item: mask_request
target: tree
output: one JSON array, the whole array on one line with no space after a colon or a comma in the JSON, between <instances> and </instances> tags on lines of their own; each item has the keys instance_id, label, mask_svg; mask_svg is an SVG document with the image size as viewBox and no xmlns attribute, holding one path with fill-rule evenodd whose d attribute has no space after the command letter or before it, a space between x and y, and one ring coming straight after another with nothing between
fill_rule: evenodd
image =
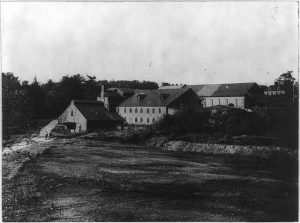
<instances>
[{"instance_id":1,"label":"tree","mask_svg":"<svg viewBox=\"0 0 300 223\"><path fill-rule=\"evenodd\" d=\"M25 127L28 119L28 113L27 109L28 107L26 103L26 97L17 76L16 78L13 73L2 73L2 109L3 131L3 135L12 134L16 133L16 131L20 130Z\"/></svg>"},{"instance_id":2,"label":"tree","mask_svg":"<svg viewBox=\"0 0 300 223\"><path fill-rule=\"evenodd\" d=\"M62 77L61 81L58 83L56 88L55 89L53 97L54 103L53 113L57 116L68 106L71 100L76 99L84 99L84 88L85 78L79 74L75 74L77 75L69 76L67 75Z\"/></svg>"},{"instance_id":3,"label":"tree","mask_svg":"<svg viewBox=\"0 0 300 223\"><path fill-rule=\"evenodd\" d=\"M162 86L171 86L171 84L166 82L162 82Z\"/></svg>"},{"instance_id":4,"label":"tree","mask_svg":"<svg viewBox=\"0 0 300 223\"><path fill-rule=\"evenodd\" d=\"M38 81L36 77L35 77L33 81L28 87L26 90L27 96L29 100L28 110L29 108L30 110L30 115L32 119L45 118L47 117L47 112L45 104L46 92L46 91L43 87Z\"/></svg>"},{"instance_id":5,"label":"tree","mask_svg":"<svg viewBox=\"0 0 300 223\"><path fill-rule=\"evenodd\" d=\"M286 92L287 95L293 95L293 88L295 79L292 75L293 71L287 71L287 72L282 74L276 79L274 83L276 87L279 87Z\"/></svg>"},{"instance_id":6,"label":"tree","mask_svg":"<svg viewBox=\"0 0 300 223\"><path fill-rule=\"evenodd\" d=\"M100 94L100 87L97 81L95 76L91 76L87 75L87 79L84 82L84 98L90 100L95 100Z\"/></svg>"}]
</instances>

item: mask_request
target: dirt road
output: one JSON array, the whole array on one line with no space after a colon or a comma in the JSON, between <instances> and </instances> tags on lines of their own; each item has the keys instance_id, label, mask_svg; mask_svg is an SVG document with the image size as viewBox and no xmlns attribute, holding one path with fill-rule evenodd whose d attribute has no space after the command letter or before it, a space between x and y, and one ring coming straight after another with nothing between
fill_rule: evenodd
<instances>
[{"instance_id":1,"label":"dirt road","mask_svg":"<svg viewBox=\"0 0 300 223\"><path fill-rule=\"evenodd\" d=\"M256 160L248 158L240 158L232 156L207 156L200 154L175 154L141 146L111 142L97 141L78 139L60 139L50 144L45 153L25 164L18 175L12 179L3 178L3 221L10 221L298 221L298 188L296 175L297 163L287 163L280 159L264 160Z\"/></svg>"}]
</instances>

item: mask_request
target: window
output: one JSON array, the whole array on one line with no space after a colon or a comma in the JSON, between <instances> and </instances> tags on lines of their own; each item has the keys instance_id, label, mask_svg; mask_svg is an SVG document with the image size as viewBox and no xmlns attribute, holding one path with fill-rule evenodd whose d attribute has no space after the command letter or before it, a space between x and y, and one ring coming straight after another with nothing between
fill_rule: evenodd
<instances>
[{"instance_id":1,"label":"window","mask_svg":"<svg viewBox=\"0 0 300 223\"><path fill-rule=\"evenodd\" d=\"M74 116L73 111L71 111L71 116Z\"/></svg>"},{"instance_id":2,"label":"window","mask_svg":"<svg viewBox=\"0 0 300 223\"><path fill-rule=\"evenodd\" d=\"M211 106L213 106L213 99L211 99Z\"/></svg>"},{"instance_id":3,"label":"window","mask_svg":"<svg viewBox=\"0 0 300 223\"><path fill-rule=\"evenodd\" d=\"M238 105L238 99L235 99L236 108Z\"/></svg>"},{"instance_id":4,"label":"window","mask_svg":"<svg viewBox=\"0 0 300 223\"><path fill-rule=\"evenodd\" d=\"M138 111L137 107L136 109L135 107L135 113L139 112Z\"/></svg>"},{"instance_id":5,"label":"window","mask_svg":"<svg viewBox=\"0 0 300 223\"><path fill-rule=\"evenodd\" d=\"M140 121L141 124L143 122L143 118L141 116Z\"/></svg>"},{"instance_id":6,"label":"window","mask_svg":"<svg viewBox=\"0 0 300 223\"><path fill-rule=\"evenodd\" d=\"M152 121L153 124L155 122L155 118L153 118Z\"/></svg>"},{"instance_id":7,"label":"window","mask_svg":"<svg viewBox=\"0 0 300 223\"><path fill-rule=\"evenodd\" d=\"M155 113L155 109L153 107L152 112L153 113Z\"/></svg>"},{"instance_id":8,"label":"window","mask_svg":"<svg viewBox=\"0 0 300 223\"><path fill-rule=\"evenodd\" d=\"M147 118L147 123L149 123L149 118Z\"/></svg>"},{"instance_id":9,"label":"window","mask_svg":"<svg viewBox=\"0 0 300 223\"><path fill-rule=\"evenodd\" d=\"M147 108L147 113L149 113L149 108Z\"/></svg>"},{"instance_id":10,"label":"window","mask_svg":"<svg viewBox=\"0 0 300 223\"><path fill-rule=\"evenodd\" d=\"M137 116L135 119L136 124L138 121Z\"/></svg>"},{"instance_id":11,"label":"window","mask_svg":"<svg viewBox=\"0 0 300 223\"><path fill-rule=\"evenodd\" d=\"M132 113L132 109L130 107L129 112Z\"/></svg>"},{"instance_id":12,"label":"window","mask_svg":"<svg viewBox=\"0 0 300 223\"><path fill-rule=\"evenodd\" d=\"M143 109L141 107L140 112L141 113L143 113Z\"/></svg>"},{"instance_id":13,"label":"window","mask_svg":"<svg viewBox=\"0 0 300 223\"><path fill-rule=\"evenodd\" d=\"M161 109L159 107L158 113L161 113Z\"/></svg>"},{"instance_id":14,"label":"window","mask_svg":"<svg viewBox=\"0 0 300 223\"><path fill-rule=\"evenodd\" d=\"M226 105L228 105L228 99L226 99Z\"/></svg>"},{"instance_id":15,"label":"window","mask_svg":"<svg viewBox=\"0 0 300 223\"><path fill-rule=\"evenodd\" d=\"M218 103L220 106L221 102L220 104L220 99L218 99Z\"/></svg>"},{"instance_id":16,"label":"window","mask_svg":"<svg viewBox=\"0 0 300 223\"><path fill-rule=\"evenodd\" d=\"M124 113L126 113L126 108L124 108Z\"/></svg>"}]
</instances>

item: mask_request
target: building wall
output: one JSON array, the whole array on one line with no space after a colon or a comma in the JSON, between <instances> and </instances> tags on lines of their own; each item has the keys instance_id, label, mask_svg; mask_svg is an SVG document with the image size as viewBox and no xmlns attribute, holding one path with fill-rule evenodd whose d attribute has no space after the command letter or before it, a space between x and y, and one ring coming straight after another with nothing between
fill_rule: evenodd
<instances>
[{"instance_id":1,"label":"building wall","mask_svg":"<svg viewBox=\"0 0 300 223\"><path fill-rule=\"evenodd\" d=\"M169 115L173 115L174 114L179 110L177 109L168 107L167 110L167 114Z\"/></svg>"},{"instance_id":2,"label":"building wall","mask_svg":"<svg viewBox=\"0 0 300 223\"><path fill-rule=\"evenodd\" d=\"M285 93L285 91L265 91L264 94L267 95L284 95Z\"/></svg>"},{"instance_id":3,"label":"building wall","mask_svg":"<svg viewBox=\"0 0 300 223\"><path fill-rule=\"evenodd\" d=\"M209 107L219 105L223 105L227 106L231 103L235 106L233 107L241 108L245 108L245 97L205 97L203 102L203 106L205 107Z\"/></svg>"},{"instance_id":4,"label":"building wall","mask_svg":"<svg viewBox=\"0 0 300 223\"><path fill-rule=\"evenodd\" d=\"M59 123L74 122L76 123L76 127L75 132L83 132L87 131L87 121L86 119L80 112L72 102L71 103L67 108L60 116L58 119L59 121ZM73 114L72 112L73 110Z\"/></svg>"},{"instance_id":5,"label":"building wall","mask_svg":"<svg viewBox=\"0 0 300 223\"><path fill-rule=\"evenodd\" d=\"M117 107L117 112L120 116L124 118L127 124L142 125L149 125L154 123L164 116L165 115L167 110L166 107ZM149 109L149 112L147 112L147 109ZM136 111L137 108L137 113ZM154 109L154 114L153 112Z\"/></svg>"}]
</instances>

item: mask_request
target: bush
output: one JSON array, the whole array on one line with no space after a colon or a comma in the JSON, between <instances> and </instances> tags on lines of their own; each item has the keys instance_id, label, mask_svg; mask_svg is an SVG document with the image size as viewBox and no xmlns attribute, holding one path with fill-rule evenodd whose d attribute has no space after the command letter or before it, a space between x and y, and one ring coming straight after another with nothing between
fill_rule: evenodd
<instances>
[{"instance_id":1,"label":"bush","mask_svg":"<svg viewBox=\"0 0 300 223\"><path fill-rule=\"evenodd\" d=\"M210 131L212 132L216 132L228 135L235 135L256 134L260 134L260 133L262 129L261 128L264 124L264 120L256 114L255 113L244 111L246 110L232 108L224 111L220 110L215 113L212 113L210 119Z\"/></svg>"},{"instance_id":2,"label":"bush","mask_svg":"<svg viewBox=\"0 0 300 223\"><path fill-rule=\"evenodd\" d=\"M182 111L174 114L166 116L157 123L150 127L152 132L158 132L164 135L170 135L172 139L188 141L207 142L213 141L214 142L233 140L231 136L236 136L247 135L252 137L249 143L270 144L274 143L284 145L293 148L297 148L298 142L298 108L296 104L281 109L271 108L262 114L255 112L251 112L241 109L224 107L214 108L200 108L193 110Z\"/></svg>"},{"instance_id":3,"label":"bush","mask_svg":"<svg viewBox=\"0 0 300 223\"><path fill-rule=\"evenodd\" d=\"M174 114L175 115L168 115L163 118L153 126L153 129L161 131L161 133L166 134L172 134L170 133L177 134L189 133L198 132L204 132L208 130L208 122L210 114L211 113L207 110L203 109L199 111L193 110L182 111Z\"/></svg>"},{"instance_id":4,"label":"bush","mask_svg":"<svg viewBox=\"0 0 300 223\"><path fill-rule=\"evenodd\" d=\"M216 111L209 109L202 108L202 109L184 111L171 115L166 116L156 124L155 124L154 128L161 131L162 133L167 134L174 133L174 134L197 133L206 133L213 134L232 135L255 134L259 134L261 130L260 126L264 123L263 119L256 114L240 109L232 108L220 109Z\"/></svg>"}]
</instances>

